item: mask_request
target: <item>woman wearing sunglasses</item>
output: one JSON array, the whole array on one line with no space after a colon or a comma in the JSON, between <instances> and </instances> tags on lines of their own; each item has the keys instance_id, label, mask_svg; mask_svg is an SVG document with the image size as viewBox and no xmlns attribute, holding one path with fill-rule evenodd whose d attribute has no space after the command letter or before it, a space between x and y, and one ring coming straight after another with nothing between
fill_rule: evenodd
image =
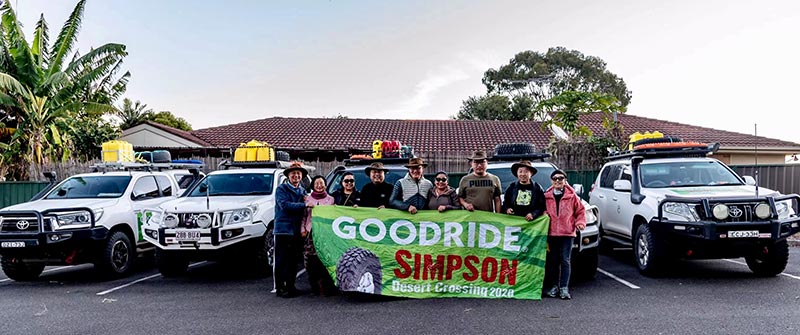
<instances>
[{"instance_id":1,"label":"woman wearing sunglasses","mask_svg":"<svg viewBox=\"0 0 800 335\"><path fill-rule=\"evenodd\" d=\"M354 175L350 172L344 172L342 176L341 183L341 187L331 194L334 199L334 204L342 206L358 207L357 205L360 200L360 194L357 190L355 184L355 179Z\"/></svg>"},{"instance_id":2,"label":"woman wearing sunglasses","mask_svg":"<svg viewBox=\"0 0 800 335\"><path fill-rule=\"evenodd\" d=\"M438 210L439 212L443 212L447 210L461 209L459 200L454 188L450 187L448 183L448 174L443 171L438 171L435 176L434 183L434 187L429 191L427 209L432 210Z\"/></svg>"},{"instance_id":3,"label":"woman wearing sunglasses","mask_svg":"<svg viewBox=\"0 0 800 335\"><path fill-rule=\"evenodd\" d=\"M568 286L571 271L570 259L573 246L573 239L576 235L576 230L583 230L586 226L584 206L572 187L568 185L565 172L556 170L551 173L552 186L545 192L546 211L550 218L550 227L548 237L549 250L546 262L546 277L549 283L545 283L545 287L552 286L545 294L550 297L559 297L565 300L571 299Z\"/></svg>"}]
</instances>

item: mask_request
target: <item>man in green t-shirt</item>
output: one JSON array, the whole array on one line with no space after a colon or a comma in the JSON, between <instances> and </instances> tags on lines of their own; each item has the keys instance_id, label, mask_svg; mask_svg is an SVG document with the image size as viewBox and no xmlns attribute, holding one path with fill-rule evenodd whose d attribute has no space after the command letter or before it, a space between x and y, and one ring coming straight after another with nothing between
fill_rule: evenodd
<instances>
[{"instance_id":1,"label":"man in green t-shirt","mask_svg":"<svg viewBox=\"0 0 800 335\"><path fill-rule=\"evenodd\" d=\"M459 184L459 197L461 205L466 209L470 211L479 210L499 213L501 210L501 183L498 177L492 174L487 172L488 163L485 151L476 151L470 159L473 173L467 175L462 178Z\"/></svg>"}]
</instances>

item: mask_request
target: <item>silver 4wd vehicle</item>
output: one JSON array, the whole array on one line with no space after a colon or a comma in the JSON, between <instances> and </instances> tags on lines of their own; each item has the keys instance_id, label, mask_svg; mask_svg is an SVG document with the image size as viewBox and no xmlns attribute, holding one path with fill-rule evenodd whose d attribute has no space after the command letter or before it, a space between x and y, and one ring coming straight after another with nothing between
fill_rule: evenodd
<instances>
[{"instance_id":1,"label":"silver 4wd vehicle","mask_svg":"<svg viewBox=\"0 0 800 335\"><path fill-rule=\"evenodd\" d=\"M503 193L509 184L517 180L511 172L511 165L523 159L531 161L531 165L536 168L537 172L531 179L538 184L545 190L551 185L550 174L558 168L550 162L544 160L551 155L536 152L533 144L525 143L506 143L497 145L487 167L487 171L500 179ZM594 278L597 272L599 253L599 231L597 221L597 207L581 200L585 208L586 228L582 231L577 231L573 246L572 261L573 277L578 280L586 280ZM572 185L578 195L583 194L583 186L579 184Z\"/></svg>"},{"instance_id":2,"label":"silver 4wd vehicle","mask_svg":"<svg viewBox=\"0 0 800 335\"><path fill-rule=\"evenodd\" d=\"M344 161L344 165L336 166L326 177L327 192L330 194L341 188L341 182L344 172L351 172L355 179L355 187L359 192L363 186L371 182L369 177L365 172L365 168L374 162L382 162L387 170L384 180L387 184L394 185L396 181L402 178L408 173L408 169L402 165L409 163L409 159L405 158L386 158L382 159L348 159Z\"/></svg>"},{"instance_id":3,"label":"silver 4wd vehicle","mask_svg":"<svg viewBox=\"0 0 800 335\"><path fill-rule=\"evenodd\" d=\"M85 263L92 263L105 274L124 275L129 271L138 253L153 247L140 239L140 219L144 208L154 207L177 196L178 184L171 174L158 171L120 171L121 170L80 174L52 184L31 201L4 208L0 212L0 253L2 269L9 278L20 281L36 279L47 265L69 265ZM141 164L124 168L142 168Z\"/></svg>"},{"instance_id":4,"label":"silver 4wd vehicle","mask_svg":"<svg viewBox=\"0 0 800 335\"><path fill-rule=\"evenodd\" d=\"M680 258L712 259L744 257L749 268L757 275L773 276L782 272L787 264L789 253L786 238L800 231L795 209L800 198L796 195L782 195L775 191L757 187L754 179L748 176L740 177L720 161L707 157L718 149L718 144L707 145L667 143L661 146L651 144L647 149L637 149L612 155L602 169L590 192L590 203L599 207L599 219L604 242L611 241L632 246L638 268L642 273L650 275L665 272L669 261Z\"/></svg>"},{"instance_id":5,"label":"silver 4wd vehicle","mask_svg":"<svg viewBox=\"0 0 800 335\"><path fill-rule=\"evenodd\" d=\"M274 194L278 185L287 181L282 172L290 163L274 161L270 162L238 162L225 164L226 169L211 172L180 197L150 210L151 215L143 226L144 238L156 246L155 260L159 271L163 276L177 276L186 273L190 261L210 259L227 260L242 264L257 274L266 275L271 273L274 262L274 248L273 227L275 199Z\"/></svg>"}]
</instances>

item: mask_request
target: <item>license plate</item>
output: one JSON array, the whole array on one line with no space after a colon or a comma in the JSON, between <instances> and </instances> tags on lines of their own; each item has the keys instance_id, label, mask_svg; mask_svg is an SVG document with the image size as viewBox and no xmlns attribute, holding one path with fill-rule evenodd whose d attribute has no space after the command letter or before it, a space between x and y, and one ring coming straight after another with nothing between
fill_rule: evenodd
<instances>
[{"instance_id":1,"label":"license plate","mask_svg":"<svg viewBox=\"0 0 800 335\"><path fill-rule=\"evenodd\" d=\"M759 236L759 231L755 230L751 230L753 231L729 231L728 234L728 238L758 238Z\"/></svg>"},{"instance_id":2,"label":"license plate","mask_svg":"<svg viewBox=\"0 0 800 335\"><path fill-rule=\"evenodd\" d=\"M199 241L200 239L200 231L186 231L182 230L176 232L176 240L181 241Z\"/></svg>"},{"instance_id":3,"label":"license plate","mask_svg":"<svg viewBox=\"0 0 800 335\"><path fill-rule=\"evenodd\" d=\"M25 242L19 241L14 241L10 242L1 242L0 245L1 248L24 248L25 246Z\"/></svg>"}]
</instances>

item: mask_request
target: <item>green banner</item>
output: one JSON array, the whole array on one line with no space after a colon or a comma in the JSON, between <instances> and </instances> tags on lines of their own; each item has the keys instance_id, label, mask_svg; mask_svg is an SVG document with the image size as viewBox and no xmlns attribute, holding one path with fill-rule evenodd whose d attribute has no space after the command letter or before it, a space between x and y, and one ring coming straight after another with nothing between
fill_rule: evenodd
<instances>
[{"instance_id":1,"label":"green banner","mask_svg":"<svg viewBox=\"0 0 800 335\"><path fill-rule=\"evenodd\" d=\"M448 297L540 299L544 275L549 217L545 215L529 223L522 217L476 211L453 210L442 213L435 211L421 211L414 215L399 210L334 206L318 206L313 209L312 222L313 239L319 257L341 290L413 298Z\"/></svg>"}]
</instances>

